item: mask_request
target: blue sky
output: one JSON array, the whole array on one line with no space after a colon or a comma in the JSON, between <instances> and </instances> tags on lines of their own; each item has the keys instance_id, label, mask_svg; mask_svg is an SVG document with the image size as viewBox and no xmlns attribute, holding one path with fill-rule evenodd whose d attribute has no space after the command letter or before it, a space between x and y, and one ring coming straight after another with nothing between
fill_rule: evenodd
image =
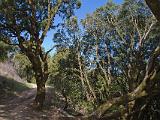
<instances>
[{"instance_id":1,"label":"blue sky","mask_svg":"<svg viewBox=\"0 0 160 120\"><path fill-rule=\"evenodd\" d=\"M75 11L75 15L77 16L79 20L84 19L87 13L88 14L93 13L96 9L97 8L98 8L104 5L108 0L81 0L82 6L81 4L81 8ZM53 45L52 38L53 40L53 31L51 31L53 30L49 31L47 35L43 44L43 46L45 47L45 51L46 50L50 49ZM123 1L124 0L112 0L116 3L121 4Z\"/></svg>"},{"instance_id":2,"label":"blue sky","mask_svg":"<svg viewBox=\"0 0 160 120\"><path fill-rule=\"evenodd\" d=\"M81 0L82 4L81 8L77 10L76 9L76 13L75 11L77 17L80 19L86 18L85 17L87 13L91 13L96 10L96 8L103 6L105 4L107 4L105 3L109 0ZM122 3L123 0L113 0L113 2L118 3L118 4Z\"/></svg>"}]
</instances>

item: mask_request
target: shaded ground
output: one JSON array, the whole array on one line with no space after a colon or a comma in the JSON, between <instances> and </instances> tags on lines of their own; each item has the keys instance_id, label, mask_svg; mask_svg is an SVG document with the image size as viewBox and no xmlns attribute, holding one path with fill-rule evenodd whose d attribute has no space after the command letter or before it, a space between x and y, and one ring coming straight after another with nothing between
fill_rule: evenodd
<instances>
[{"instance_id":1,"label":"shaded ground","mask_svg":"<svg viewBox=\"0 0 160 120\"><path fill-rule=\"evenodd\" d=\"M65 106L64 98L59 93L54 90L54 88L48 87L47 88L47 92L44 110L42 111L37 111L33 109L32 104L36 94L36 89L34 84L28 84L26 85L22 83L0 76L0 120L78 120L79 118L68 114L67 112L63 110L64 104Z\"/></svg>"},{"instance_id":2,"label":"shaded ground","mask_svg":"<svg viewBox=\"0 0 160 120\"><path fill-rule=\"evenodd\" d=\"M35 92L36 94L36 90L34 87L33 89L27 90L21 93L16 95L16 96L5 97L1 98L0 103L0 120L52 120L71 119L75 118L69 115L64 111L60 108L54 107L56 106L51 106L51 100L48 96L45 104L45 107L43 111L39 111L33 110L32 106L31 104L34 98ZM51 93L48 92L48 95L49 97Z\"/></svg>"},{"instance_id":3,"label":"shaded ground","mask_svg":"<svg viewBox=\"0 0 160 120\"><path fill-rule=\"evenodd\" d=\"M27 83L18 76L14 68L11 63L7 62L5 63L0 63L0 120L78 120L79 118L68 114L67 112L63 110L65 103L63 96L54 90L54 88L48 87L47 88L47 92L46 97L45 106L43 111L37 111L33 109L32 104L36 94L36 85L34 84L29 84ZM75 111L69 111L75 115L79 113L75 112Z\"/></svg>"}]
</instances>

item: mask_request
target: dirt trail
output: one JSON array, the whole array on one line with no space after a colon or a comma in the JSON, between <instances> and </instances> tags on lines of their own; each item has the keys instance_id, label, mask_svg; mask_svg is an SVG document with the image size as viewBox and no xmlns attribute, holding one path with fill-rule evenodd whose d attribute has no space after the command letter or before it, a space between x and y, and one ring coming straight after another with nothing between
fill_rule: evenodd
<instances>
[{"instance_id":1,"label":"dirt trail","mask_svg":"<svg viewBox=\"0 0 160 120\"><path fill-rule=\"evenodd\" d=\"M47 90L46 103L45 103L46 105L43 111L37 111L32 108L32 105L31 105L34 99L34 97L36 93L36 88L31 88L33 89L27 90L13 97L8 97L7 99L5 98L1 100L0 105L0 120L71 120L75 119L77 120L79 118L74 118L74 117L69 115L64 111L60 108L54 107L56 106L51 106L51 96L50 98L51 90L49 89Z\"/></svg>"},{"instance_id":2,"label":"dirt trail","mask_svg":"<svg viewBox=\"0 0 160 120\"><path fill-rule=\"evenodd\" d=\"M37 111L33 109L32 104L36 94L36 86L35 84L27 83L18 76L13 66L10 62L2 63L0 61L0 82L2 85L2 89L0 89L0 120L78 120L78 118L73 117L63 110L64 102L63 97L51 87L47 86L46 85L47 89L46 97L45 106L43 111ZM14 95L9 95L4 91L2 91L4 86L3 82L1 81L8 81L8 78L11 78L12 80L9 80L8 84L11 84L11 85L7 87L13 87L13 85L15 85L16 88L19 83L20 85L18 86L20 86L24 85L30 87L25 90L21 92L17 91L19 92L14 93ZM13 84L15 81L15 84L12 85L12 81L13 79ZM11 88L10 92L14 92Z\"/></svg>"}]
</instances>

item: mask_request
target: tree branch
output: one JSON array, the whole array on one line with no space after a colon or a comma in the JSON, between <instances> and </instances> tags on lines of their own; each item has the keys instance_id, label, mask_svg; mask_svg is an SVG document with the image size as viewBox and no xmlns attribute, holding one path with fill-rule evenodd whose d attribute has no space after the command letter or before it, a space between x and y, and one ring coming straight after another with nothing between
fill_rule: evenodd
<instances>
[{"instance_id":1,"label":"tree branch","mask_svg":"<svg viewBox=\"0 0 160 120\"><path fill-rule=\"evenodd\" d=\"M48 16L47 23L45 27L43 32L42 33L40 40L43 42L44 39L50 27L52 21L59 9L62 3L62 0L58 0L56 5L50 9L48 9L49 11L48 12ZM49 3L48 2L48 4L49 4Z\"/></svg>"},{"instance_id":2,"label":"tree branch","mask_svg":"<svg viewBox=\"0 0 160 120\"><path fill-rule=\"evenodd\" d=\"M146 67L146 74L143 80L139 86L132 92L120 97L115 98L111 100L109 100L105 103L99 107L98 108L95 112L90 115L93 116L98 116L96 117L101 118L105 113L105 112L113 106L118 105L125 104L127 101L127 103L142 97L147 95L145 88L147 88L147 85L148 81L152 82L156 79L154 79L159 71L159 70L155 69L155 64L154 64L156 59L160 54L160 46L158 46L155 50L153 54L148 61L148 63Z\"/></svg>"}]
</instances>

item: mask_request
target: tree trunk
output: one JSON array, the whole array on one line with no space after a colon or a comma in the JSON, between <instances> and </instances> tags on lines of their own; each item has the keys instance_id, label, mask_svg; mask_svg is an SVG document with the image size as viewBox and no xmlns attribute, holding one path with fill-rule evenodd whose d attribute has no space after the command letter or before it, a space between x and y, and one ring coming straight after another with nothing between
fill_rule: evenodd
<instances>
[{"instance_id":1,"label":"tree trunk","mask_svg":"<svg viewBox=\"0 0 160 120\"><path fill-rule=\"evenodd\" d=\"M37 91L35 99L34 103L35 101L35 104L34 104L37 109L42 109L45 99L46 92L45 83L45 82L38 79L39 80L36 80L37 87Z\"/></svg>"},{"instance_id":2,"label":"tree trunk","mask_svg":"<svg viewBox=\"0 0 160 120\"><path fill-rule=\"evenodd\" d=\"M82 65L80 58L80 54L78 50L78 61L80 73L80 77L82 85L82 87L86 95L87 101L90 101L90 96L86 85L85 84L85 79L83 74Z\"/></svg>"},{"instance_id":3,"label":"tree trunk","mask_svg":"<svg viewBox=\"0 0 160 120\"><path fill-rule=\"evenodd\" d=\"M27 55L32 64L33 69L35 73L35 77L37 86L37 91L34 103L33 105L36 109L41 110L43 106L43 104L45 100L45 93L46 95L45 85L48 78L48 64L47 59L44 59L43 56L41 57L35 55L29 52L28 51Z\"/></svg>"},{"instance_id":4,"label":"tree trunk","mask_svg":"<svg viewBox=\"0 0 160 120\"><path fill-rule=\"evenodd\" d=\"M109 86L111 84L111 74L110 74L110 71L108 67L108 73L105 68L104 69L100 62L100 64L99 53L98 54L99 46L98 46L98 43L96 42L96 59L97 59L97 62L104 75L104 79L103 82L105 86L106 94L108 96L109 95ZM109 61L110 61L110 57L109 56L110 53L107 51L108 55L107 56L109 59L108 59L108 65L110 65L110 62ZM97 41L97 40L96 40ZM107 49L106 49L107 50Z\"/></svg>"},{"instance_id":5,"label":"tree trunk","mask_svg":"<svg viewBox=\"0 0 160 120\"><path fill-rule=\"evenodd\" d=\"M91 90L92 95L94 98L95 99L96 99L96 95L93 89L90 84L87 76L85 72L86 71L84 71L82 66L84 66L82 64L80 52L80 42L78 41L76 50L77 50L78 63L79 67L80 74L80 78L82 85L84 91L86 95L87 101L90 101L91 99L91 98L86 85L85 84L86 81L89 88L90 92Z\"/></svg>"},{"instance_id":6,"label":"tree trunk","mask_svg":"<svg viewBox=\"0 0 160 120\"><path fill-rule=\"evenodd\" d=\"M42 109L45 99L46 91L45 85L48 78L48 69L43 69L45 70L43 72L39 72L39 69L38 72L35 73L36 78L37 90L36 97L35 98L35 102L34 100L35 104L35 107L40 110L41 109ZM47 67L48 65L46 61ZM45 66L43 67L45 68Z\"/></svg>"},{"instance_id":7,"label":"tree trunk","mask_svg":"<svg viewBox=\"0 0 160 120\"><path fill-rule=\"evenodd\" d=\"M160 7L160 1L158 0L145 0L147 4L156 18L160 23L160 11L159 13Z\"/></svg>"},{"instance_id":8,"label":"tree trunk","mask_svg":"<svg viewBox=\"0 0 160 120\"><path fill-rule=\"evenodd\" d=\"M37 88L37 91L36 96L33 104L33 108L34 106L37 110L41 110L43 106L45 99L46 90L45 85L48 78L49 73L48 72L48 64L47 59L44 59L42 55L41 59L40 57L33 54L29 52L28 51L27 56L31 62L33 69L34 73L35 71L35 76Z\"/></svg>"}]
</instances>

